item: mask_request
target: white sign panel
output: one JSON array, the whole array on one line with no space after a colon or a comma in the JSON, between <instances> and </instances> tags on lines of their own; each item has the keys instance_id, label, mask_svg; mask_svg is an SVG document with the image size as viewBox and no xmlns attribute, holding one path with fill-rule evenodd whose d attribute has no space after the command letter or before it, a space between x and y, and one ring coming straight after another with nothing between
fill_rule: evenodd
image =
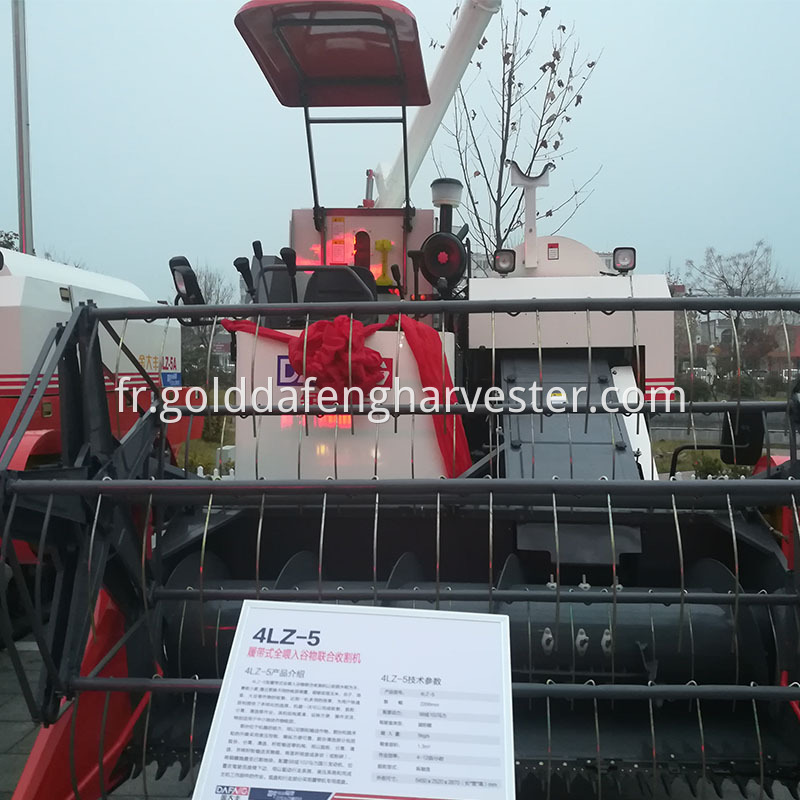
<instances>
[{"instance_id":1,"label":"white sign panel","mask_svg":"<svg viewBox=\"0 0 800 800\"><path fill-rule=\"evenodd\" d=\"M511 800L515 797L509 632L507 616L388 608L244 601L193 800L384 800Z\"/></svg>"}]
</instances>

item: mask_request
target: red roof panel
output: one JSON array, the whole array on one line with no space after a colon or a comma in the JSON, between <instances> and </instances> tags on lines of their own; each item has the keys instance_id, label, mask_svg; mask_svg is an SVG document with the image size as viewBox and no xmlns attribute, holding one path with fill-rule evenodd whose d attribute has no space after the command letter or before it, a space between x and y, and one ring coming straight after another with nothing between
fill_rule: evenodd
<instances>
[{"instance_id":1,"label":"red roof panel","mask_svg":"<svg viewBox=\"0 0 800 800\"><path fill-rule=\"evenodd\" d=\"M407 8L392 0L250 0L236 15L235 24L282 104L287 106L332 107L427 105L430 101L415 18Z\"/></svg>"}]
</instances>

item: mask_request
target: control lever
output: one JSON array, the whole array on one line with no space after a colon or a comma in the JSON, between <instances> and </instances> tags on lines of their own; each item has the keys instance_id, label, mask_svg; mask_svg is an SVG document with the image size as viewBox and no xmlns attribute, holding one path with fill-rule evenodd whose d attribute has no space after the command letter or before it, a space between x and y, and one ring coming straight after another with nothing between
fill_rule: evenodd
<instances>
[{"instance_id":1,"label":"control lever","mask_svg":"<svg viewBox=\"0 0 800 800\"><path fill-rule=\"evenodd\" d=\"M252 277L252 273L250 267L250 260L245 257L239 257L234 260L233 265L244 281L247 293L253 302L256 302L256 292Z\"/></svg>"},{"instance_id":2,"label":"control lever","mask_svg":"<svg viewBox=\"0 0 800 800\"><path fill-rule=\"evenodd\" d=\"M405 291L402 282L400 270L399 266L397 264L393 264L390 269L391 273L396 285L401 299L405 299Z\"/></svg>"},{"instance_id":3,"label":"control lever","mask_svg":"<svg viewBox=\"0 0 800 800\"><path fill-rule=\"evenodd\" d=\"M252 244L254 256L259 265L259 280L263 285L267 303L270 303L269 290L266 281L263 265L263 250L260 240L255 240Z\"/></svg>"},{"instance_id":4,"label":"control lever","mask_svg":"<svg viewBox=\"0 0 800 800\"><path fill-rule=\"evenodd\" d=\"M411 258L414 272L414 287L413 300L419 300L419 275L421 264L423 257L423 252L420 250L409 250L407 255Z\"/></svg>"},{"instance_id":5,"label":"control lever","mask_svg":"<svg viewBox=\"0 0 800 800\"><path fill-rule=\"evenodd\" d=\"M437 280L436 287L441 299L452 299L452 291L445 277L441 277Z\"/></svg>"},{"instance_id":6,"label":"control lever","mask_svg":"<svg viewBox=\"0 0 800 800\"><path fill-rule=\"evenodd\" d=\"M296 277L297 269L297 257L296 252L293 248L285 247L280 250L281 258L285 265L290 279L292 298L293 303L298 303L298 294Z\"/></svg>"},{"instance_id":7,"label":"control lever","mask_svg":"<svg viewBox=\"0 0 800 800\"><path fill-rule=\"evenodd\" d=\"M459 230L456 235L459 240L464 241L465 237L469 234L469 226L465 223Z\"/></svg>"}]
</instances>

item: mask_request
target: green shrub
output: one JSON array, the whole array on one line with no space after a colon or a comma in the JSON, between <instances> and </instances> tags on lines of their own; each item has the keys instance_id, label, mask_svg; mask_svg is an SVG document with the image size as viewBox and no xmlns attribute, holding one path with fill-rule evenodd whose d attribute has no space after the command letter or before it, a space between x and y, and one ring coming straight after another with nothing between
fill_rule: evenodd
<instances>
[{"instance_id":1,"label":"green shrub","mask_svg":"<svg viewBox=\"0 0 800 800\"><path fill-rule=\"evenodd\" d=\"M709 383L696 377L693 382L688 374L682 374L676 377L675 385L683 390L686 400L691 400L699 402L708 401L713 399L712 389Z\"/></svg>"},{"instance_id":2,"label":"green shrub","mask_svg":"<svg viewBox=\"0 0 800 800\"><path fill-rule=\"evenodd\" d=\"M726 467L719 457L708 452L700 451L697 455L693 462L695 477L699 479L705 479L711 477L720 477L726 475Z\"/></svg>"},{"instance_id":3,"label":"green shrub","mask_svg":"<svg viewBox=\"0 0 800 800\"><path fill-rule=\"evenodd\" d=\"M788 396L789 388L789 384L785 381L779 373L771 373L764 379L764 387L766 395L773 397L784 397Z\"/></svg>"}]
</instances>

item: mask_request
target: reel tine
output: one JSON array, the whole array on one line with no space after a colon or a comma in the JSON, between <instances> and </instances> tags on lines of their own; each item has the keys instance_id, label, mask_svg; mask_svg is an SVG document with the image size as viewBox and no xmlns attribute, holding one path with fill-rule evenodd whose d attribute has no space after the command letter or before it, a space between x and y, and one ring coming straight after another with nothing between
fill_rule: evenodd
<instances>
[{"instance_id":1,"label":"reel tine","mask_svg":"<svg viewBox=\"0 0 800 800\"><path fill-rule=\"evenodd\" d=\"M410 453L411 469L411 479L415 479L415 449L414 444L415 440L416 418L416 414L411 414L411 449Z\"/></svg>"},{"instance_id":2,"label":"reel tine","mask_svg":"<svg viewBox=\"0 0 800 800\"><path fill-rule=\"evenodd\" d=\"M308 414L303 415L304 424L300 424L297 446L297 480L301 480L302 476L302 447L304 435L308 436Z\"/></svg>"},{"instance_id":3,"label":"reel tine","mask_svg":"<svg viewBox=\"0 0 800 800\"><path fill-rule=\"evenodd\" d=\"M636 310L632 308L632 331L634 356L636 368L636 386L641 389L643 386L646 391L646 377L642 375L640 354L638 342L638 328L636 314ZM636 413L636 432L638 436L640 432L642 414L641 413ZM634 297L633 275L629 273L630 297Z\"/></svg>"},{"instance_id":4,"label":"reel tine","mask_svg":"<svg viewBox=\"0 0 800 800\"><path fill-rule=\"evenodd\" d=\"M99 741L98 776L101 800L107 800L108 796L106 789L106 784L104 770L104 742L107 724L108 711L110 700L110 691L106 691L105 696L103 710L102 714Z\"/></svg>"},{"instance_id":5,"label":"reel tine","mask_svg":"<svg viewBox=\"0 0 800 800\"><path fill-rule=\"evenodd\" d=\"M146 558L147 544L150 526L150 521L152 513L152 494L149 494L144 519L144 525L142 533L141 565L140 575L143 607L148 634L148 639L153 650L154 659L157 657L158 647L156 640L151 624L149 603L147 597L146 573L147 563ZM151 555L157 546L157 537L154 530L151 540Z\"/></svg>"},{"instance_id":6,"label":"reel tine","mask_svg":"<svg viewBox=\"0 0 800 800\"><path fill-rule=\"evenodd\" d=\"M735 659L735 684L739 685L739 670L740 668L739 659L738 619L739 613L740 581L738 544L733 512L729 494L726 494L726 498L732 538L734 562L734 579L733 632L732 649ZM735 699L732 706L735 710Z\"/></svg>"},{"instance_id":7,"label":"reel tine","mask_svg":"<svg viewBox=\"0 0 800 800\"><path fill-rule=\"evenodd\" d=\"M178 677L183 678L182 661L182 646L186 609L188 600L183 600L182 605L181 618L179 626L178 649L177 653L178 665ZM186 588L190 590L191 586Z\"/></svg>"},{"instance_id":8,"label":"reel tine","mask_svg":"<svg viewBox=\"0 0 800 800\"><path fill-rule=\"evenodd\" d=\"M736 448L736 444L735 429L731 417L730 412L726 412L725 417L730 432L733 452L734 456L734 463L737 464ZM738 416L738 410L737 413Z\"/></svg>"},{"instance_id":9,"label":"reel tine","mask_svg":"<svg viewBox=\"0 0 800 800\"><path fill-rule=\"evenodd\" d=\"M441 356L441 373L442 377L441 394L439 400L440 408L443 404L446 406L447 397L446 392L446 366L445 343L444 339L445 327L444 319L446 314L442 313L440 316L440 329L439 336ZM445 413L443 416L444 432L447 436L448 424L448 417Z\"/></svg>"},{"instance_id":10,"label":"reel tine","mask_svg":"<svg viewBox=\"0 0 800 800\"><path fill-rule=\"evenodd\" d=\"M490 458L489 467L489 477L496 477L496 470L494 445L495 424L490 413L488 416L488 442ZM494 310L491 313L491 387L496 386L496 316Z\"/></svg>"},{"instance_id":11,"label":"reel tine","mask_svg":"<svg viewBox=\"0 0 800 800\"><path fill-rule=\"evenodd\" d=\"M696 700L697 715L700 739L701 757L701 779L703 782L704 791L707 784L707 773L706 754L704 728L701 706L701 701L698 697ZM698 684L692 679L687 684L687 686L697 686Z\"/></svg>"},{"instance_id":12,"label":"reel tine","mask_svg":"<svg viewBox=\"0 0 800 800\"><path fill-rule=\"evenodd\" d=\"M692 339L691 328L688 315L688 311L684 308L684 319L687 335L690 363L689 398L689 425L695 450L697 450L697 441L696 430L693 407L694 403L694 345Z\"/></svg>"},{"instance_id":13,"label":"reel tine","mask_svg":"<svg viewBox=\"0 0 800 800\"><path fill-rule=\"evenodd\" d=\"M784 337L787 361L787 375L790 383L791 380L793 364L792 357L792 348L791 346L783 309L780 309L780 316ZM788 436L789 428L789 423L788 410L784 417L784 431Z\"/></svg>"},{"instance_id":14,"label":"reel tine","mask_svg":"<svg viewBox=\"0 0 800 800\"><path fill-rule=\"evenodd\" d=\"M219 637L221 617L222 605L220 604L217 612L215 630L214 649L215 671L215 675L217 679L221 679L219 660Z\"/></svg>"},{"instance_id":15,"label":"reel tine","mask_svg":"<svg viewBox=\"0 0 800 800\"><path fill-rule=\"evenodd\" d=\"M607 416L609 421L611 438L611 466L612 480L616 480L616 438L614 428L614 419L613 415L609 414Z\"/></svg>"},{"instance_id":16,"label":"reel tine","mask_svg":"<svg viewBox=\"0 0 800 800\"><path fill-rule=\"evenodd\" d=\"M318 553L318 599L322 602L322 587L323 565L324 537L327 506L327 493L323 494L321 514Z\"/></svg>"},{"instance_id":17,"label":"reel tine","mask_svg":"<svg viewBox=\"0 0 800 800\"><path fill-rule=\"evenodd\" d=\"M551 699L548 695L546 698L546 712L547 734L547 770L546 793L546 800L550 800L551 796L552 768L552 729L551 710L550 703ZM556 684L551 678L546 681L547 686Z\"/></svg>"},{"instance_id":18,"label":"reel tine","mask_svg":"<svg viewBox=\"0 0 800 800\"><path fill-rule=\"evenodd\" d=\"M690 683L695 681L695 652L691 605L687 605L687 611L688 625L690 640L690 650L691 656L690 677L691 675ZM691 710L692 701L690 699L689 706Z\"/></svg>"},{"instance_id":19,"label":"reel tine","mask_svg":"<svg viewBox=\"0 0 800 800\"><path fill-rule=\"evenodd\" d=\"M800 553L800 517L798 514L798 509L795 495L793 492L791 495L794 527L797 538L797 543L794 544L794 553ZM800 559L796 558L794 560L794 580L796 589L800 584Z\"/></svg>"},{"instance_id":20,"label":"reel tine","mask_svg":"<svg viewBox=\"0 0 800 800\"><path fill-rule=\"evenodd\" d=\"M681 532L675 497L673 493L671 499L679 558L680 566L680 584L681 598L679 610L678 645L678 653L681 653L682 645L683 629L685 605L685 579L684 558Z\"/></svg>"},{"instance_id":21,"label":"reel tine","mask_svg":"<svg viewBox=\"0 0 800 800\"><path fill-rule=\"evenodd\" d=\"M114 385L116 389L119 384L119 372L124 342L127 330L128 318L126 317L123 322L122 332L118 342L115 362L114 377ZM117 431L117 439L121 439L121 420L119 404L117 402L115 414ZM162 349L162 363L163 361L163 347Z\"/></svg>"},{"instance_id":22,"label":"reel tine","mask_svg":"<svg viewBox=\"0 0 800 800\"><path fill-rule=\"evenodd\" d=\"M376 491L375 500L373 526L372 561L373 597L373 605L378 605L378 597L377 599L378 585L377 577L378 569L378 534L379 512L379 499L380 495Z\"/></svg>"},{"instance_id":23,"label":"reel tine","mask_svg":"<svg viewBox=\"0 0 800 800\"><path fill-rule=\"evenodd\" d=\"M577 661L576 660L576 636L574 622L573 604L570 602L569 606L570 618L570 633L572 657L571 665L572 679L572 683L575 684L577 679L576 672ZM570 710L574 711L574 698L570 698ZM570 587L569 593L573 594L573 589Z\"/></svg>"},{"instance_id":24,"label":"reel tine","mask_svg":"<svg viewBox=\"0 0 800 800\"><path fill-rule=\"evenodd\" d=\"M436 501L436 552L435 575L435 589L436 595L435 607L438 611L440 607L440 599L441 583L440 579L441 547L441 495L437 492Z\"/></svg>"},{"instance_id":25,"label":"reel tine","mask_svg":"<svg viewBox=\"0 0 800 800\"><path fill-rule=\"evenodd\" d=\"M552 500L554 537L555 558L556 560L555 569L556 597L555 610L555 629L554 650L558 653L558 648L560 625L560 603L561 587L560 564L560 543L557 508L556 494L552 493Z\"/></svg>"},{"instance_id":26,"label":"reel tine","mask_svg":"<svg viewBox=\"0 0 800 800\"><path fill-rule=\"evenodd\" d=\"M397 316L397 324L395 350L395 356L392 373L392 391L395 391L399 383L399 367L402 327L401 323L402 319L402 311ZM394 434L398 434L398 416L394 415Z\"/></svg>"},{"instance_id":27,"label":"reel tine","mask_svg":"<svg viewBox=\"0 0 800 800\"><path fill-rule=\"evenodd\" d=\"M202 607L203 602L204 582L204 565L206 550L208 529L209 527L211 510L214 496L211 491L209 498L201 543L201 553L199 573L199 599L201 611L200 617L201 631L201 645L205 647L205 627L203 621Z\"/></svg>"},{"instance_id":28,"label":"reel tine","mask_svg":"<svg viewBox=\"0 0 800 800\"><path fill-rule=\"evenodd\" d=\"M590 312L587 308L586 313L587 339L588 362L587 385L586 410L584 424L584 434L588 434L589 409L590 405L592 378L592 354L591 331Z\"/></svg>"},{"instance_id":29,"label":"reel tine","mask_svg":"<svg viewBox=\"0 0 800 800\"><path fill-rule=\"evenodd\" d=\"M763 800L764 796L764 785L765 781L764 764L764 758L762 738L755 697L751 701L752 705L758 750L759 766L759 800ZM751 687L755 687L758 685L754 682L751 682Z\"/></svg>"},{"instance_id":30,"label":"reel tine","mask_svg":"<svg viewBox=\"0 0 800 800\"><path fill-rule=\"evenodd\" d=\"M528 679L529 683L533 683L533 670L534 672L533 657L532 630L531 609L530 600L526 601L527 621L528 661ZM533 704L533 698L528 698L528 707L531 711ZM529 592L530 588L526 586L524 591Z\"/></svg>"},{"instance_id":31,"label":"reel tine","mask_svg":"<svg viewBox=\"0 0 800 800\"><path fill-rule=\"evenodd\" d=\"M348 351L348 386L352 386L353 382L352 373L352 349L353 331L354 317L352 311L349 316L349 328ZM352 415L351 420L351 436L355 436L355 423L356 415ZM304 353L304 365L305 363L305 351Z\"/></svg>"},{"instance_id":32,"label":"reel tine","mask_svg":"<svg viewBox=\"0 0 800 800\"><path fill-rule=\"evenodd\" d=\"M375 424L375 439L373 459L373 479L376 480L378 479L378 464L379 444L380 424Z\"/></svg>"},{"instance_id":33,"label":"reel tine","mask_svg":"<svg viewBox=\"0 0 800 800\"><path fill-rule=\"evenodd\" d=\"M262 417L258 416L257 422L254 416L254 421L256 440L254 457L255 461L255 476L256 480L260 480L259 459L259 452L261 443L262 421Z\"/></svg>"},{"instance_id":34,"label":"reel tine","mask_svg":"<svg viewBox=\"0 0 800 800\"><path fill-rule=\"evenodd\" d=\"M95 603L91 601L94 595L92 567L94 548L94 544L99 516L102 500L102 494L98 494L96 506L91 529L89 544L87 564L88 600L88 611L90 619L90 626L93 640L96 638L96 630L94 617L95 607ZM105 476L102 480L111 480L110 476Z\"/></svg>"},{"instance_id":35,"label":"reel tine","mask_svg":"<svg viewBox=\"0 0 800 800\"><path fill-rule=\"evenodd\" d=\"M541 324L541 318L540 311L537 309L535 313L536 317L537 343L539 374L539 387L543 390L543 354L542 347ZM543 433L543 415L539 415L540 427L540 433Z\"/></svg>"},{"instance_id":36,"label":"reel tine","mask_svg":"<svg viewBox=\"0 0 800 800\"><path fill-rule=\"evenodd\" d=\"M333 451L334 471L334 479L338 481L338 449L339 427L339 421L340 417L338 413L335 417L334 434L334 447ZM395 427L397 423L395 417Z\"/></svg>"},{"instance_id":37,"label":"reel tine","mask_svg":"<svg viewBox=\"0 0 800 800\"><path fill-rule=\"evenodd\" d=\"M573 441L571 425L570 414L566 414L566 418L568 439L568 449L569 471L570 480L574 478L574 469L573 446Z\"/></svg>"},{"instance_id":38,"label":"reel tine","mask_svg":"<svg viewBox=\"0 0 800 800\"><path fill-rule=\"evenodd\" d=\"M489 494L488 511L488 582L489 604L489 614L493 609L493 558L494 536L494 521L493 494L490 490Z\"/></svg>"},{"instance_id":39,"label":"reel tine","mask_svg":"<svg viewBox=\"0 0 800 800\"><path fill-rule=\"evenodd\" d=\"M164 387L163 382L164 363L164 359L166 348L166 346L171 318L167 317L165 321L164 332L163 336L159 361L159 384L163 390ZM127 317L125 321L127 324Z\"/></svg>"},{"instance_id":40,"label":"reel tine","mask_svg":"<svg viewBox=\"0 0 800 800\"><path fill-rule=\"evenodd\" d=\"M183 468L184 472L189 472L189 446L191 438L191 433L194 419L194 415L190 413L187 428L186 437L183 444L184 448L184 457L183 459L184 463Z\"/></svg>"},{"instance_id":41,"label":"reel tine","mask_svg":"<svg viewBox=\"0 0 800 800\"><path fill-rule=\"evenodd\" d=\"M612 683L615 684L615 661L616 639L617 605L617 589L616 547L612 506L610 494L607 494L607 502L609 521L609 527L611 550L612 582L611 627L611 641L610 645L611 655Z\"/></svg>"},{"instance_id":42,"label":"reel tine","mask_svg":"<svg viewBox=\"0 0 800 800\"><path fill-rule=\"evenodd\" d=\"M260 572L261 548L265 503L265 495L262 494L261 499L258 524L257 527L256 553L255 562L255 574L256 600L260 595L261 591Z\"/></svg>"},{"instance_id":43,"label":"reel tine","mask_svg":"<svg viewBox=\"0 0 800 800\"><path fill-rule=\"evenodd\" d=\"M255 384L255 374L256 354L258 349L259 333L261 325L261 314L257 316L250 368L250 388L251 397L254 390ZM257 415L253 414L252 418L253 434L254 438L258 436L257 427ZM256 475L258 474L256 469Z\"/></svg>"},{"instance_id":44,"label":"reel tine","mask_svg":"<svg viewBox=\"0 0 800 800\"><path fill-rule=\"evenodd\" d=\"M207 390L210 386L210 378L211 362L214 338L216 333L216 329L218 322L218 316L215 315L212 323L210 336L209 338L206 365L206 378L205 385Z\"/></svg>"},{"instance_id":45,"label":"reel tine","mask_svg":"<svg viewBox=\"0 0 800 800\"><path fill-rule=\"evenodd\" d=\"M654 718L654 707L652 697L648 698L650 728L652 752L653 774L653 796L656 797L656 792L658 780L658 770L657 751ZM655 684L652 680L648 680L647 686L654 686Z\"/></svg>"},{"instance_id":46,"label":"reel tine","mask_svg":"<svg viewBox=\"0 0 800 800\"><path fill-rule=\"evenodd\" d=\"M656 642L654 621L652 611L652 603L648 603L648 609L650 625L651 637L652 655L653 661L656 661ZM653 593L653 589L649 589L648 591L649 595Z\"/></svg>"},{"instance_id":47,"label":"reel tine","mask_svg":"<svg viewBox=\"0 0 800 800\"><path fill-rule=\"evenodd\" d=\"M306 314L305 324L303 336L303 362L302 366L303 370L302 380L306 381L308 377L307 372L307 351L308 335L310 324L310 315ZM300 429L305 431L306 436L309 436L308 420L308 416L306 413L303 417L304 422ZM351 358L352 352L352 313L350 319L350 333L349 358ZM352 384L352 371L351 364L349 364L349 371ZM298 480L300 472L299 461L300 456L298 451Z\"/></svg>"},{"instance_id":48,"label":"reel tine","mask_svg":"<svg viewBox=\"0 0 800 800\"><path fill-rule=\"evenodd\" d=\"M193 775L194 769L194 748L193 744L196 719L196 710L198 693L195 689L193 696L190 727L189 740L189 767L188 774L191 780L191 786L189 796L193 793L195 787L196 779ZM199 677L196 673L193 677L194 680L199 680Z\"/></svg>"},{"instance_id":49,"label":"reel tine","mask_svg":"<svg viewBox=\"0 0 800 800\"><path fill-rule=\"evenodd\" d=\"M740 416L742 393L741 377L742 375L742 366L740 344L736 324L731 326L735 348L737 380L737 395L736 418L736 427L738 427ZM734 463L738 463L736 457L736 444L734 439L733 443Z\"/></svg>"},{"instance_id":50,"label":"reel tine","mask_svg":"<svg viewBox=\"0 0 800 800\"><path fill-rule=\"evenodd\" d=\"M74 800L81 800L81 796L78 785L75 755L76 725L81 693L76 691L72 709L72 717L70 723L69 754L69 758L70 778L73 792Z\"/></svg>"},{"instance_id":51,"label":"reel tine","mask_svg":"<svg viewBox=\"0 0 800 800\"><path fill-rule=\"evenodd\" d=\"M219 471L220 477L222 477L223 463L223 453L225 434L226 424L228 419L227 415L223 415L222 420L221 430L218 462L217 466Z\"/></svg>"},{"instance_id":52,"label":"reel tine","mask_svg":"<svg viewBox=\"0 0 800 800\"><path fill-rule=\"evenodd\" d=\"M34 596L35 612L41 626L44 624L42 605L42 594L41 590L42 572L42 558L37 558L35 570L34 583ZM45 552L46 542L54 499L54 495L50 494L48 499L39 540L38 551L40 554Z\"/></svg>"},{"instance_id":53,"label":"reel tine","mask_svg":"<svg viewBox=\"0 0 800 800\"><path fill-rule=\"evenodd\" d=\"M597 778L597 796L598 800L602 800L601 767L601 749L599 725L598 701L594 696L593 701L596 742L596 756ZM595 686L596 684L594 680L590 679L584 684Z\"/></svg>"}]
</instances>

